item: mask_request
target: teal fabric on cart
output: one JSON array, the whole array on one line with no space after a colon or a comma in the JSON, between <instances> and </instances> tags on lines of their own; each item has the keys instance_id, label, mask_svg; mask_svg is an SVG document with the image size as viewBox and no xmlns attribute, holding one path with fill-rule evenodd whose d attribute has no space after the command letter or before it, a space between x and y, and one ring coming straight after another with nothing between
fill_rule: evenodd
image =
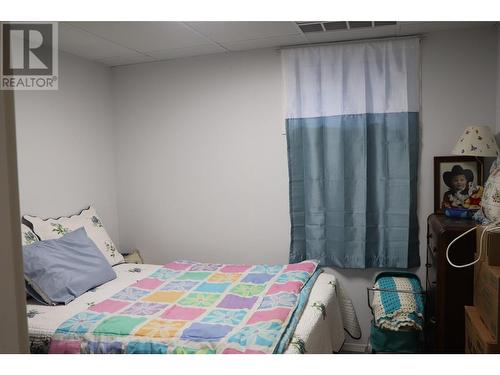
<instances>
[{"instance_id":1,"label":"teal fabric on cart","mask_svg":"<svg viewBox=\"0 0 500 375\"><path fill-rule=\"evenodd\" d=\"M373 352L398 353L417 353L422 352L424 343L422 331L390 331L378 328L373 324L371 325L370 340L371 348Z\"/></svg>"}]
</instances>

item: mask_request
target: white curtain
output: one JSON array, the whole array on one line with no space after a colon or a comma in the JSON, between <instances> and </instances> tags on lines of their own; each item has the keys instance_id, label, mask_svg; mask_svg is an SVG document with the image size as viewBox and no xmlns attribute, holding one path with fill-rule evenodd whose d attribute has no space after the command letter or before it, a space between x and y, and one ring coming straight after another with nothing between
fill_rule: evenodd
<instances>
[{"instance_id":1,"label":"white curtain","mask_svg":"<svg viewBox=\"0 0 500 375\"><path fill-rule=\"evenodd\" d=\"M282 67L284 76L286 97L286 118L305 118L351 114L405 112L418 112L420 103L420 72L419 39L413 38L400 40L381 41L286 49L282 51Z\"/></svg>"}]
</instances>

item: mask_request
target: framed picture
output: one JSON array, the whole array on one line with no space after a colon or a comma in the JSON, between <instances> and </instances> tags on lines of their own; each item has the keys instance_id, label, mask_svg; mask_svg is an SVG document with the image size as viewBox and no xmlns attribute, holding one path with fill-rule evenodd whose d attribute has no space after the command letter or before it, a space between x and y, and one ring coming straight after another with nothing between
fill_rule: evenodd
<instances>
[{"instance_id":1,"label":"framed picture","mask_svg":"<svg viewBox=\"0 0 500 375\"><path fill-rule=\"evenodd\" d=\"M458 208L468 208L473 206L474 193L477 191L477 185L483 186L482 165L483 161L481 157L467 156L436 156L434 159L434 209L436 213L443 213L445 208L449 207Z\"/></svg>"}]
</instances>

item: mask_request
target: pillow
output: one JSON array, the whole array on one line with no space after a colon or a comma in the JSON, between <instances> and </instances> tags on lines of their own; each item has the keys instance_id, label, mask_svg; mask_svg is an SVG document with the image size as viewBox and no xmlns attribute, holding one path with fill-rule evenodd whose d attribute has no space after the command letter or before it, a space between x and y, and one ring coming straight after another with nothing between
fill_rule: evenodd
<instances>
[{"instance_id":1,"label":"pillow","mask_svg":"<svg viewBox=\"0 0 500 375\"><path fill-rule=\"evenodd\" d=\"M39 241L41 240L36 235L29 227L24 224L21 224L21 228L22 246L24 246L32 244Z\"/></svg>"},{"instance_id":2,"label":"pillow","mask_svg":"<svg viewBox=\"0 0 500 375\"><path fill-rule=\"evenodd\" d=\"M36 234L26 225L22 223L21 226L21 232L22 246L26 246L34 243L40 241L40 240ZM27 293L27 297L30 297L29 293L28 295Z\"/></svg>"},{"instance_id":3,"label":"pillow","mask_svg":"<svg viewBox=\"0 0 500 375\"><path fill-rule=\"evenodd\" d=\"M95 244L88 236L84 228L80 228L57 239L36 242L23 248L23 254L24 274L27 285L27 290L29 294L40 302L52 305L61 303L66 304L87 291L104 283L116 279L116 274Z\"/></svg>"},{"instance_id":4,"label":"pillow","mask_svg":"<svg viewBox=\"0 0 500 375\"><path fill-rule=\"evenodd\" d=\"M482 211L484 215L490 223L500 223L500 165L497 161L491 168L489 177L485 185L483 196L481 202Z\"/></svg>"},{"instance_id":5,"label":"pillow","mask_svg":"<svg viewBox=\"0 0 500 375\"><path fill-rule=\"evenodd\" d=\"M80 227L84 227L89 237L106 258L110 265L115 265L124 262L124 258L117 250L113 242L104 228L101 220L92 206L84 210L79 214L68 217L61 217L57 219L50 218L45 220L38 217L27 215L22 217L31 224L34 231L38 236L42 240L56 239Z\"/></svg>"}]
</instances>

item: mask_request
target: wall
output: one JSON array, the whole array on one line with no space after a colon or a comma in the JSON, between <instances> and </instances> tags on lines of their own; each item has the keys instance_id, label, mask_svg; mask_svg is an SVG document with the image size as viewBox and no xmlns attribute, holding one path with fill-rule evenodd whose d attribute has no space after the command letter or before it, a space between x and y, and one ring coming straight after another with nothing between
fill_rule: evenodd
<instances>
[{"instance_id":1,"label":"wall","mask_svg":"<svg viewBox=\"0 0 500 375\"><path fill-rule=\"evenodd\" d=\"M26 312L26 299L25 295L20 235L19 195L18 197L15 131L14 96L12 91L0 91L0 223L0 234L2 241L0 248L0 285L4 286L0 298L0 332L0 354L11 353L28 353L28 338Z\"/></svg>"},{"instance_id":2,"label":"wall","mask_svg":"<svg viewBox=\"0 0 500 375\"><path fill-rule=\"evenodd\" d=\"M500 24L497 24L497 76L496 85L497 83L496 92L496 136L497 142L500 146Z\"/></svg>"},{"instance_id":3,"label":"wall","mask_svg":"<svg viewBox=\"0 0 500 375\"><path fill-rule=\"evenodd\" d=\"M120 236L121 244L126 248L139 247L148 262L164 262L171 259L184 258L206 261L243 262L286 262L289 237L287 159L282 117L280 60L278 51L263 51L223 54L158 63L143 64L113 69L117 135Z\"/></svg>"},{"instance_id":4,"label":"wall","mask_svg":"<svg viewBox=\"0 0 500 375\"><path fill-rule=\"evenodd\" d=\"M69 54L60 52L59 69L59 91L16 91L15 97L20 199L21 214L39 215L44 217L74 214L90 204L95 206L112 237L118 246L118 225L116 199L116 186L114 140L112 114L111 72L108 67L81 59Z\"/></svg>"},{"instance_id":5,"label":"wall","mask_svg":"<svg viewBox=\"0 0 500 375\"><path fill-rule=\"evenodd\" d=\"M287 261L289 241L288 185L285 137L281 135L283 126L280 61L278 52L274 49L217 55L113 68L115 122L117 127L118 197L121 248L139 247L148 262L164 262L178 258L196 259L206 261L283 263ZM486 28L437 32L427 35L422 45L422 120L419 201L421 264L425 263L426 216L433 211L433 156L449 154L455 142L467 124L495 124L496 76L496 29ZM335 272L353 300L363 329L363 343L367 341L370 316L366 303L366 288L379 270L339 270ZM415 271L425 280L424 266Z\"/></svg>"},{"instance_id":6,"label":"wall","mask_svg":"<svg viewBox=\"0 0 500 375\"><path fill-rule=\"evenodd\" d=\"M496 121L496 30L494 26L482 29L465 30L454 33L450 31L432 34L424 40L422 72L422 141L420 175L421 179L419 190L420 194L419 216L422 224L420 233L422 265L425 260L425 218L433 209L433 155L448 155L467 125L487 125L494 129ZM421 267L419 274L423 276L425 269Z\"/></svg>"}]
</instances>

